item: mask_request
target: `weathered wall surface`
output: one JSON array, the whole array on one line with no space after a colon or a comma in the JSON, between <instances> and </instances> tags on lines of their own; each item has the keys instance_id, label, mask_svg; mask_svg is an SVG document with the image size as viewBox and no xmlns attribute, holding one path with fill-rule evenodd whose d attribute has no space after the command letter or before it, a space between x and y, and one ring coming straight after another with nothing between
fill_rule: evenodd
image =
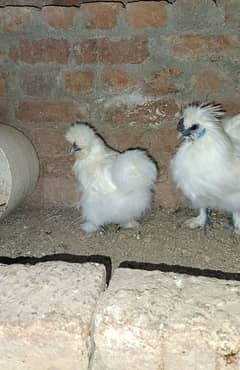
<instances>
[{"instance_id":1,"label":"weathered wall surface","mask_svg":"<svg viewBox=\"0 0 240 370\"><path fill-rule=\"evenodd\" d=\"M120 3L95 3L64 7L59 5L73 5L72 1L51 2L59 6L27 7L7 6L0 8L0 121L9 123L23 130L32 140L39 154L41 163L41 176L38 187L31 199L40 205L55 203L68 204L76 199L75 183L71 173L71 160L63 135L67 125L76 120L83 120L92 123L113 147L123 150L129 147L145 147L158 162L161 172L160 182L157 187L156 198L157 204L173 208L181 201L170 182L168 174L169 160L176 147L175 114L182 104L198 100L214 100L222 103L229 112L239 112L239 98L240 80L239 76L240 40L239 36L240 8L239 0L217 0L218 7L212 0L178 0L172 5L164 1L156 2L148 1L130 3L124 8ZM13 5L18 2L2 1L1 5ZM29 0L25 5L34 5ZM42 6L45 2L37 2Z\"/></svg>"}]
</instances>

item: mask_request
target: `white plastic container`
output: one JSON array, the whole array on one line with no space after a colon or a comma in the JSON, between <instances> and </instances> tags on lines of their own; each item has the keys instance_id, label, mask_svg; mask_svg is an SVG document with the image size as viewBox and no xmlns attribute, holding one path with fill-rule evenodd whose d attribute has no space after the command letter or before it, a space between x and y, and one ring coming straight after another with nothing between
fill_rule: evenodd
<instances>
[{"instance_id":1,"label":"white plastic container","mask_svg":"<svg viewBox=\"0 0 240 370\"><path fill-rule=\"evenodd\" d=\"M0 218L4 217L21 203L27 195L29 195L34 189L38 179L39 173L39 161L35 150L32 144L24 134L15 128L0 123Z\"/></svg>"}]
</instances>

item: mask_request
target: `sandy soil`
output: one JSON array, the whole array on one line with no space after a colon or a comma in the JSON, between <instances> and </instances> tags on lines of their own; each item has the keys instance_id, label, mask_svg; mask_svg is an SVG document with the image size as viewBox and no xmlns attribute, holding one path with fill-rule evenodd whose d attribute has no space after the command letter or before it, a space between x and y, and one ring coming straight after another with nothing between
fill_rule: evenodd
<instances>
[{"instance_id":1,"label":"sandy soil","mask_svg":"<svg viewBox=\"0 0 240 370\"><path fill-rule=\"evenodd\" d=\"M138 230L118 230L116 226L112 225L107 228L105 232L101 232L91 235L86 235L80 228L80 216L77 210L69 208L33 209L24 207L19 209L0 222L0 256L17 257L21 256L36 257L41 257L54 254L54 258L59 259L65 258L62 254L68 254L80 256L106 256L109 262L110 258L114 269L122 262L127 261L147 262L157 264L162 263L173 265L189 266L204 269L219 270L238 273L240 269L240 235L233 234L228 229L228 221L226 215L212 214L213 228L206 234L200 230L188 230L182 225L185 219L193 215L192 211L184 209L173 212L162 209L156 209L142 219ZM9 261L1 257L0 262Z\"/></svg>"}]
</instances>

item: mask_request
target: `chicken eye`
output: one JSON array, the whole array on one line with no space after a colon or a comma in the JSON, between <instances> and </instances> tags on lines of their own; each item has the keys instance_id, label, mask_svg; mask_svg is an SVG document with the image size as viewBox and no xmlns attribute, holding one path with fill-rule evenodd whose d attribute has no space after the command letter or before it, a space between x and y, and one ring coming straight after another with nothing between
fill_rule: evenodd
<instances>
[{"instance_id":1,"label":"chicken eye","mask_svg":"<svg viewBox=\"0 0 240 370\"><path fill-rule=\"evenodd\" d=\"M196 130L200 127L199 126L198 124L194 124L191 126L191 130L195 131Z\"/></svg>"}]
</instances>

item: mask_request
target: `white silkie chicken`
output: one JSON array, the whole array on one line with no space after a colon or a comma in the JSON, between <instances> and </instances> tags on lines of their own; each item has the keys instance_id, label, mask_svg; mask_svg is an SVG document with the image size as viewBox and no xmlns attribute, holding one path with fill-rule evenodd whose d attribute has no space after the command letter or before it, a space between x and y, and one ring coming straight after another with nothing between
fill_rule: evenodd
<instances>
[{"instance_id":1,"label":"white silkie chicken","mask_svg":"<svg viewBox=\"0 0 240 370\"><path fill-rule=\"evenodd\" d=\"M155 164L152 159L148 156L144 150L128 150L122 153L116 151L109 148L101 137L88 124L80 123L75 123L67 131L65 137L72 144L71 153L75 155L75 162L73 168L74 173L78 181L81 195L79 205L84 223L81 225L83 230L87 232L94 232L98 230L103 226L112 223L118 224L123 228L131 228L137 226L137 220L145 211L151 207L152 195L152 189L157 177L157 169Z\"/></svg>"},{"instance_id":2,"label":"white silkie chicken","mask_svg":"<svg viewBox=\"0 0 240 370\"><path fill-rule=\"evenodd\" d=\"M185 139L181 144L170 164L171 174L176 185L191 202L194 208L198 208L200 212L198 216L187 220L186 225L191 228L195 228L199 227L207 230L211 225L208 209L213 208L232 213L231 229L237 233L240 233L240 114L232 117L225 117L220 105L190 105L185 108L182 114L182 117L178 123L177 130L181 137Z\"/></svg>"}]
</instances>

